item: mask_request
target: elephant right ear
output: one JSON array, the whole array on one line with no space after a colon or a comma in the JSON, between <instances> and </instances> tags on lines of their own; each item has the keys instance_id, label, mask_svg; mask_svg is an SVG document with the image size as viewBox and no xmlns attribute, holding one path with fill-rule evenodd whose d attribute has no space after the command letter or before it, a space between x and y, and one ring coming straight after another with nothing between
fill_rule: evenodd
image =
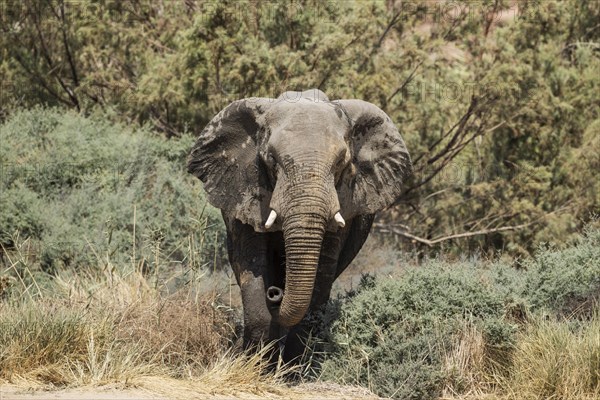
<instances>
[{"instance_id":1,"label":"elephant right ear","mask_svg":"<svg viewBox=\"0 0 600 400\"><path fill-rule=\"evenodd\" d=\"M265 167L259 156L258 149L265 136L264 115L273 100L265 98L236 100L218 113L203 130L197 140L188 158L188 172L196 176L202 181L210 203L243 222L252 225L256 231L265 231L264 223L270 211L269 207L272 191Z\"/></svg>"},{"instance_id":2,"label":"elephant right ear","mask_svg":"<svg viewBox=\"0 0 600 400\"><path fill-rule=\"evenodd\" d=\"M340 205L347 215L373 214L393 204L401 194L404 187L404 182L412 173L412 163L403 139L395 125L386 113L373 104L360 100L337 100L333 102L342 108L350 121L350 127L349 139L352 156L352 167L343 179L339 191Z\"/></svg>"}]
</instances>

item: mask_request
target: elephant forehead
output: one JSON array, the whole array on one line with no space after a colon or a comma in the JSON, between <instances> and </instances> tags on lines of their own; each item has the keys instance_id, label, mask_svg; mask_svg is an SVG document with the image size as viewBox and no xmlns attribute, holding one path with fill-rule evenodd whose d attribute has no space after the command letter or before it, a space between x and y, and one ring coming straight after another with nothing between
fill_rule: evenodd
<instances>
[{"instance_id":1,"label":"elephant forehead","mask_svg":"<svg viewBox=\"0 0 600 400\"><path fill-rule=\"evenodd\" d=\"M293 122L301 124L309 124L313 123L322 124L329 124L338 123L342 120L341 113L334 104L327 102L322 102L316 103L310 100L305 99L301 99L295 102L287 101L277 102L270 111L270 119L276 122Z\"/></svg>"},{"instance_id":2,"label":"elephant forehead","mask_svg":"<svg viewBox=\"0 0 600 400\"><path fill-rule=\"evenodd\" d=\"M341 112L334 106L329 103L315 103L308 100L292 103L282 102L278 104L270 111L271 115L267 117L268 124L272 129L273 134L277 132L281 135L285 136L292 135L297 135L302 137L315 135L319 137L328 136L337 138L345 136L349 128L349 125L346 119L340 117Z\"/></svg>"},{"instance_id":3,"label":"elephant forehead","mask_svg":"<svg viewBox=\"0 0 600 400\"><path fill-rule=\"evenodd\" d=\"M276 146L280 145L301 146L308 145L321 147L326 145L329 146L338 147L345 142L346 131L331 124L327 124L322 121L297 118L288 118L276 127L271 130L271 135L269 140L270 144Z\"/></svg>"}]
</instances>

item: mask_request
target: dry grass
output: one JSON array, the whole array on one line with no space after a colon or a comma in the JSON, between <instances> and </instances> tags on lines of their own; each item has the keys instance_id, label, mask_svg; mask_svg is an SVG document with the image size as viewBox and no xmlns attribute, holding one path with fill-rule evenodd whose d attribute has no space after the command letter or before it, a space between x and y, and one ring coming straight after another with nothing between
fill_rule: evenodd
<instances>
[{"instance_id":1,"label":"dry grass","mask_svg":"<svg viewBox=\"0 0 600 400\"><path fill-rule=\"evenodd\" d=\"M125 387L142 387L149 392L172 398L189 398L192 393L232 395L238 392L260 396L265 395L287 397L289 390L283 379L296 369L284 366L272 371L267 369L268 346L253 354L245 354L235 350L231 310L219 303L219 297L213 293L201 296L187 287L171 295L164 295L150 285L145 277L135 272L123 275L114 273L100 276L57 277L47 291L53 294L26 296L18 301L0 303L0 382L27 388L85 387L91 385L121 384Z\"/></svg>"},{"instance_id":2,"label":"dry grass","mask_svg":"<svg viewBox=\"0 0 600 400\"><path fill-rule=\"evenodd\" d=\"M127 382L133 377L158 373L170 376L180 376L210 364L220 354L230 347L233 334L230 310L219 306L215 295L190 298L189 291L184 290L165 296L150 287L144 277L137 273L122 275L112 273L110 279L89 277L72 279L58 277L53 283L50 296L39 296L2 304L0 311L0 378L11 382L24 380L61 385L97 384L113 381Z\"/></svg>"},{"instance_id":3,"label":"dry grass","mask_svg":"<svg viewBox=\"0 0 600 400\"><path fill-rule=\"evenodd\" d=\"M146 329L156 324L156 314L149 318L150 310L135 304L136 316L132 318L119 313L112 317L107 316L112 310L100 316L78 310L68 311L60 306L52 308L42 304L27 303L20 307L3 307L0 320L0 384L9 384L12 392L18 392L18 388L45 390L80 388L74 395L93 399L95 387L109 385L135 391L127 396L138 398L144 393L170 399L209 398L214 399L245 398L302 399L311 398L346 399L376 398L365 390L340 387L312 388L310 394L300 386L291 386L286 381L287 375L299 371L301 367L280 366L275 370L267 368L267 354L271 349L267 346L254 353L248 354L237 352L229 345L221 345L217 339L208 340L204 349L202 340L210 332L200 333L198 338L192 338L192 328L205 318L215 318L209 314L186 313L176 315L187 303L166 301L163 310L167 316L164 323L172 328L169 332L161 329L153 333ZM69 392L52 392L52 397L69 396ZM133 326L140 329L128 336L124 333ZM191 315L192 321L182 322ZM211 332L220 339L218 332ZM167 321L174 321L174 325L169 325Z\"/></svg>"},{"instance_id":4,"label":"dry grass","mask_svg":"<svg viewBox=\"0 0 600 400\"><path fill-rule=\"evenodd\" d=\"M580 321L578 326L574 326L574 321L560 321L553 319L535 319L520 335L511 358L510 368L505 375L487 367L494 360L487 360L481 334L475 329L465 329L463 337L459 344L446 358L446 369L453 378L446 387L442 399L489 400L536 400L540 399L573 400L595 400L600 398L600 314L596 313L590 321Z\"/></svg>"},{"instance_id":5,"label":"dry grass","mask_svg":"<svg viewBox=\"0 0 600 400\"><path fill-rule=\"evenodd\" d=\"M112 331L114 327L113 321L105 315L94 318L80 310L69 310L42 304L26 304L21 306L3 307L0 316L0 379L10 382L30 382L38 384L73 385L104 383L110 381L126 382L133 377L158 370L158 364L144 362L142 358L143 350L139 344L133 343L126 345L115 340Z\"/></svg>"},{"instance_id":6,"label":"dry grass","mask_svg":"<svg viewBox=\"0 0 600 400\"><path fill-rule=\"evenodd\" d=\"M489 374L488 361L486 357L486 344L482 332L470 323L465 323L460 335L457 339L457 343L453 348L446 352L444 359L444 372L447 377L445 386L443 392L443 397L448 397L455 396L459 393L472 396L481 396L486 391L490 389L487 383Z\"/></svg>"},{"instance_id":7,"label":"dry grass","mask_svg":"<svg viewBox=\"0 0 600 400\"><path fill-rule=\"evenodd\" d=\"M174 290L166 290L170 280L181 279L181 272L163 267L169 260L162 260L158 247L153 262L155 273L150 276L144 275L142 266L148 261L143 259L130 265L114 266L108 255L95 254L100 268L72 271L62 270L52 277L36 271L36 254L27 251L29 243L27 238L10 251L2 249L8 265L0 282L0 379L8 382L27 381L43 384L64 385L100 384L110 382L129 382L132 378L150 374L176 377L191 375L212 363L231 347L234 336L234 311L226 306L217 290L207 290L207 283L213 278L195 272ZM159 277L159 270L171 275Z\"/></svg>"},{"instance_id":8,"label":"dry grass","mask_svg":"<svg viewBox=\"0 0 600 400\"><path fill-rule=\"evenodd\" d=\"M43 282L36 281L36 273L31 273L26 254L12 254L11 278L1 280L3 297L0 301L0 383L14 388L38 389L83 388L118 384L122 388L140 388L147 392L168 398L187 399L198 395L231 397L242 392L245 397L304 398L303 393L285 384L285 377L292 373L297 374L301 368L281 365L275 370L267 368L268 346L253 354L242 353L232 344L235 338L234 313L216 290L207 290L208 276L196 276L173 293L167 293L165 287L159 287L156 276L144 276L139 268L124 268L127 272L121 272L108 262L100 273L60 271L57 276ZM353 395L346 398L361 398Z\"/></svg>"},{"instance_id":9,"label":"dry grass","mask_svg":"<svg viewBox=\"0 0 600 400\"><path fill-rule=\"evenodd\" d=\"M139 380L140 384L153 392L174 398L190 398L191 393L197 393L212 394L216 393L233 396L240 392L258 395L283 395L286 391L285 377L294 369L283 366L271 372L267 372L267 353L271 350L268 346L255 353L249 354L236 354L232 351L227 351L221 355L212 363L204 368L197 370L195 375L190 375L185 382L168 378L157 379L153 377Z\"/></svg>"},{"instance_id":10,"label":"dry grass","mask_svg":"<svg viewBox=\"0 0 600 400\"><path fill-rule=\"evenodd\" d=\"M581 326L575 327L566 322L549 320L542 320L534 322L523 335L519 341L514 355L511 371L511 375L504 386L512 399L537 399L542 398L572 400L595 399L600 398L600 317L597 313L590 321L581 322Z\"/></svg>"}]
</instances>

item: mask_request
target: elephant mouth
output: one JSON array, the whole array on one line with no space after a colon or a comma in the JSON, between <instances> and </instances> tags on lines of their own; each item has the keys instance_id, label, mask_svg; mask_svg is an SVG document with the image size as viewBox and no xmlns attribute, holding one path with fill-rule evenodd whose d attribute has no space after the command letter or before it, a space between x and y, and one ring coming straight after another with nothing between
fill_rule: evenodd
<instances>
[{"instance_id":1,"label":"elephant mouth","mask_svg":"<svg viewBox=\"0 0 600 400\"><path fill-rule=\"evenodd\" d=\"M266 302L274 317L277 313L286 292L286 282L285 277L287 265L286 259L284 239L281 231L269 233L269 242L272 247L268 254L269 264L271 267L269 275L269 279L265 282L265 290L264 294Z\"/></svg>"}]
</instances>

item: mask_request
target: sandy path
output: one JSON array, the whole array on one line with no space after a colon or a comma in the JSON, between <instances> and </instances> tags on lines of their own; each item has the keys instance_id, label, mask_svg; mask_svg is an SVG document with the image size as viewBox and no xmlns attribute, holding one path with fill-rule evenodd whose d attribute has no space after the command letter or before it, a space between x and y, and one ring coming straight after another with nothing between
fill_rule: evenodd
<instances>
[{"instance_id":1,"label":"sandy path","mask_svg":"<svg viewBox=\"0 0 600 400\"><path fill-rule=\"evenodd\" d=\"M238 390L231 388L207 388L192 381L185 381L167 380L163 378L145 378L132 387L120 388L114 385L55 390L35 390L12 385L3 385L0 389L0 400L143 400L199 399L214 400L238 399L243 400L270 399L296 399L301 400L324 399L342 399L347 400L370 399L381 399L365 389L328 383L308 383L291 386L283 386L273 387L270 391Z\"/></svg>"},{"instance_id":2,"label":"sandy path","mask_svg":"<svg viewBox=\"0 0 600 400\"><path fill-rule=\"evenodd\" d=\"M62 400L133 400L160 399L164 398L149 393L142 389L125 389L121 390L109 387L96 387L71 389L52 391L40 390L34 391L11 386L3 386L0 390L0 400L49 400L53 399Z\"/></svg>"}]
</instances>

